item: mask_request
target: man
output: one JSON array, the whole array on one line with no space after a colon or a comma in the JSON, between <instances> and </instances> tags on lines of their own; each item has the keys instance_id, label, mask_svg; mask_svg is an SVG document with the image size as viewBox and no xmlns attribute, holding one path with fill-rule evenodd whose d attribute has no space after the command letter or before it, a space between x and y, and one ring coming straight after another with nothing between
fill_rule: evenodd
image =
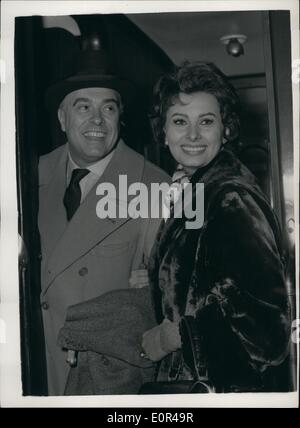
<instances>
[{"instance_id":1,"label":"man","mask_svg":"<svg viewBox=\"0 0 300 428\"><path fill-rule=\"evenodd\" d=\"M42 250L42 281L41 304L43 315L46 349L49 395L63 395L69 368L66 359L67 355L57 344L58 333L64 323L68 307L95 297L115 289L127 288L132 270L136 269L148 258L160 221L159 219L123 218L100 219L96 214L96 206L100 198L96 193L97 186L101 183L110 183L114 185L118 196L119 175L126 175L128 183L141 182L149 186L151 182L169 182L168 176L157 167L149 163L140 155L125 145L120 136L120 127L123 105L130 96L131 87L126 82L106 72L103 66L105 59L101 58L101 70L85 70L53 86L48 92L46 98L48 105L52 108L58 108L58 117L61 127L67 138L67 144L42 157L39 166L40 205L39 212L39 226ZM124 199L117 197L116 201L117 207L126 204L127 194ZM99 59L99 55L95 51L95 58Z\"/></svg>"}]
</instances>

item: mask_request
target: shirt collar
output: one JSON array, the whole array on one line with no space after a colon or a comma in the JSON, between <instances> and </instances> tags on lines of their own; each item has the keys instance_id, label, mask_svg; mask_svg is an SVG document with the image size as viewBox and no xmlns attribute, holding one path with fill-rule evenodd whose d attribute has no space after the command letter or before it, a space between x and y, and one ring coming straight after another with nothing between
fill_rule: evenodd
<instances>
[{"instance_id":1,"label":"shirt collar","mask_svg":"<svg viewBox=\"0 0 300 428\"><path fill-rule=\"evenodd\" d=\"M109 163L112 158L114 154L116 149L113 150L113 151L109 153L106 157L93 164L86 167L84 168L91 172L99 177L101 177ZM73 170L77 168L81 168L82 167L78 166L71 156L70 151L68 151L68 175L70 174L71 175Z\"/></svg>"}]
</instances>

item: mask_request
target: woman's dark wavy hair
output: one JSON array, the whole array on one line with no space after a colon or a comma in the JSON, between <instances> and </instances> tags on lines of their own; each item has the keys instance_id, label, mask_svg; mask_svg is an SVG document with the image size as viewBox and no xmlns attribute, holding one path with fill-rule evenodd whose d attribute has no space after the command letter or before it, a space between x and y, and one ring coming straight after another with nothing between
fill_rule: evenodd
<instances>
[{"instance_id":1,"label":"woman's dark wavy hair","mask_svg":"<svg viewBox=\"0 0 300 428\"><path fill-rule=\"evenodd\" d=\"M227 78L213 63L203 62L190 62L186 61L180 66L176 66L174 71L161 76L154 88L154 96L152 109L149 115L155 140L163 144L165 137L164 129L166 118L166 113L170 106L174 104L177 95L181 92L189 94L200 91L214 95L219 103L221 116L224 127L229 129L228 135L224 136L227 140L232 142L239 137L239 120L238 116L239 100L234 88L229 82Z\"/></svg>"}]
</instances>

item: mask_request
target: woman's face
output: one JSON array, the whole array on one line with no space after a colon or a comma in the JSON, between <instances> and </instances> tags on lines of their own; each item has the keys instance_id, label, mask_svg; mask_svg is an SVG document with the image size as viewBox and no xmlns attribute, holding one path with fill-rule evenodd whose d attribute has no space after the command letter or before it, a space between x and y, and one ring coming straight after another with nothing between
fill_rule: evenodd
<instances>
[{"instance_id":1,"label":"woman's face","mask_svg":"<svg viewBox=\"0 0 300 428\"><path fill-rule=\"evenodd\" d=\"M190 94L180 93L176 99L174 104L167 111L165 128L166 140L172 155L178 163L182 164L185 170L191 174L197 169L206 165L217 155L222 145L223 135L223 126L221 117L219 104L215 96L205 92L195 92Z\"/></svg>"}]
</instances>

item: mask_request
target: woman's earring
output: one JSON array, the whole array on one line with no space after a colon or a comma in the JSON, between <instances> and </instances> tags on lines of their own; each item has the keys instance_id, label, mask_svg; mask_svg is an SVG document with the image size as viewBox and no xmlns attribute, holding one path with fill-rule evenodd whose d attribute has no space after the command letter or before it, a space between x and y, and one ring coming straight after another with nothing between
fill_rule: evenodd
<instances>
[{"instance_id":1,"label":"woman's earring","mask_svg":"<svg viewBox=\"0 0 300 428\"><path fill-rule=\"evenodd\" d=\"M224 132L225 136L226 137L223 137L222 143L225 144L226 144L230 135L230 130L229 128L225 128Z\"/></svg>"},{"instance_id":2,"label":"woman's earring","mask_svg":"<svg viewBox=\"0 0 300 428\"><path fill-rule=\"evenodd\" d=\"M167 147L169 144L167 139L165 139L164 145Z\"/></svg>"}]
</instances>

